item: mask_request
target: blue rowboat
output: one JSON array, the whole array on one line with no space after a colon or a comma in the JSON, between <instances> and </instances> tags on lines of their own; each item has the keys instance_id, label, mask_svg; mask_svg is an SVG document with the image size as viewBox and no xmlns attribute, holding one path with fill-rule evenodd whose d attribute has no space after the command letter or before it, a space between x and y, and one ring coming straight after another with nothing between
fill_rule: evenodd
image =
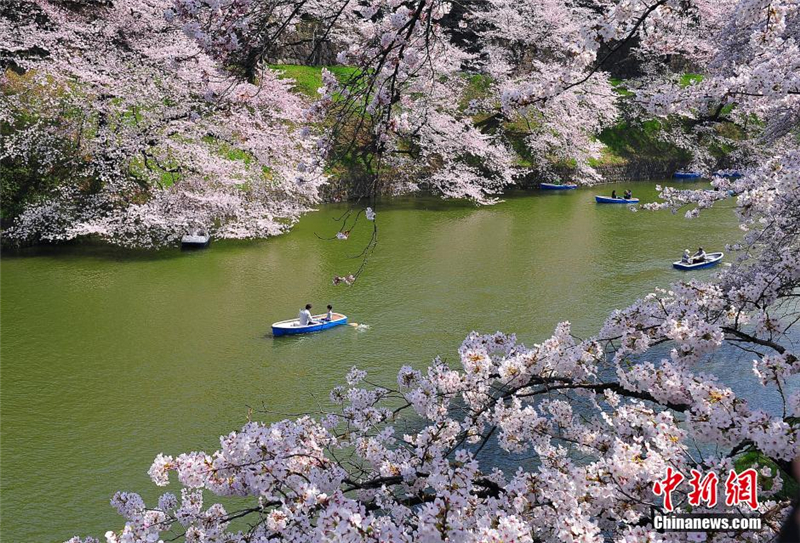
<instances>
[{"instance_id":1,"label":"blue rowboat","mask_svg":"<svg viewBox=\"0 0 800 543\"><path fill-rule=\"evenodd\" d=\"M682 179L697 179L702 177L702 173L696 172L676 171L673 175L673 178Z\"/></svg>"},{"instance_id":2,"label":"blue rowboat","mask_svg":"<svg viewBox=\"0 0 800 543\"><path fill-rule=\"evenodd\" d=\"M540 188L543 190L569 190L576 189L578 185L572 184L558 184L544 183L540 183Z\"/></svg>"},{"instance_id":3,"label":"blue rowboat","mask_svg":"<svg viewBox=\"0 0 800 543\"><path fill-rule=\"evenodd\" d=\"M291 335L316 332L342 325L347 324L347 316L342 314L334 313L332 321L322 321L326 314L311 316L315 324L304 326L300 326L299 319L294 319L277 322L272 324L272 330L273 336Z\"/></svg>"},{"instance_id":4,"label":"blue rowboat","mask_svg":"<svg viewBox=\"0 0 800 543\"><path fill-rule=\"evenodd\" d=\"M680 270L686 271L705 268L713 267L721 261L724 255L724 252L716 252L712 253L707 253L706 257L703 261L691 264L685 263L682 261L673 262L673 267Z\"/></svg>"},{"instance_id":5,"label":"blue rowboat","mask_svg":"<svg viewBox=\"0 0 800 543\"><path fill-rule=\"evenodd\" d=\"M639 198L631 198L627 199L623 198L614 198L603 196L596 195L595 198L597 203L606 204L632 204L639 203Z\"/></svg>"}]
</instances>

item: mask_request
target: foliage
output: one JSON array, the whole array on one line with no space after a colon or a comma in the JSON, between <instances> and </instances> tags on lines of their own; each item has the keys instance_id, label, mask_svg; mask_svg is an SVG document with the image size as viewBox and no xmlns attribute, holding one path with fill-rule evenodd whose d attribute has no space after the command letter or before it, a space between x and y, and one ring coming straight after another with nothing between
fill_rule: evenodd
<instances>
[{"instance_id":1,"label":"foliage","mask_svg":"<svg viewBox=\"0 0 800 543\"><path fill-rule=\"evenodd\" d=\"M96 130L95 122L84 114L70 98L75 91L72 85L35 84L33 72L22 76L9 70L5 75L7 84L2 88L4 96L19 97L21 107L18 114L0 118L0 133L3 142L0 148L0 179L3 197L0 201L0 212L4 222L21 214L27 206L37 203L59 186L61 180L69 176L89 190L95 183L87 169L90 161L83 155L81 147L84 133ZM12 144L12 136L20 133L30 133L28 145L48 152L31 149L26 156L12 156L8 148Z\"/></svg>"}]
</instances>

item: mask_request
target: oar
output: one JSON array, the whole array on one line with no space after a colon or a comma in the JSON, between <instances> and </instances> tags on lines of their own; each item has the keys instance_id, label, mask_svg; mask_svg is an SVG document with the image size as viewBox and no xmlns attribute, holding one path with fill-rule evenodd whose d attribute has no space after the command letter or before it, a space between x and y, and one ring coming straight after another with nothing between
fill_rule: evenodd
<instances>
[{"instance_id":1,"label":"oar","mask_svg":"<svg viewBox=\"0 0 800 543\"><path fill-rule=\"evenodd\" d=\"M349 322L347 324L350 326L354 327L358 327L359 325L359 323L355 323Z\"/></svg>"}]
</instances>

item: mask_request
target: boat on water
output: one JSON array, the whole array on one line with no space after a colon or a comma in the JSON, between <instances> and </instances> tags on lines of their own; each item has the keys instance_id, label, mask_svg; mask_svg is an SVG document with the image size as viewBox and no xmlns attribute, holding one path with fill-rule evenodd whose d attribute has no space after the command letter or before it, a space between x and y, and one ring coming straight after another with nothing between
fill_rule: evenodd
<instances>
[{"instance_id":1,"label":"boat on water","mask_svg":"<svg viewBox=\"0 0 800 543\"><path fill-rule=\"evenodd\" d=\"M639 203L639 198L627 198L629 199L622 198L615 198L597 195L595 197L597 203L606 204L632 204Z\"/></svg>"},{"instance_id":2,"label":"boat on water","mask_svg":"<svg viewBox=\"0 0 800 543\"><path fill-rule=\"evenodd\" d=\"M702 177L702 174L698 172L681 171L677 171L673 174L673 178L680 179L698 179Z\"/></svg>"},{"instance_id":3,"label":"boat on water","mask_svg":"<svg viewBox=\"0 0 800 543\"><path fill-rule=\"evenodd\" d=\"M324 314L311 316L315 324L301 326L298 318L277 322L272 324L272 330L273 336L291 335L316 332L342 325L347 324L348 320L346 315L334 313L331 321L322 321L327 316Z\"/></svg>"},{"instance_id":4,"label":"boat on water","mask_svg":"<svg viewBox=\"0 0 800 543\"><path fill-rule=\"evenodd\" d=\"M540 189L545 190L572 190L577 188L577 184L562 184L544 183L540 183Z\"/></svg>"},{"instance_id":5,"label":"boat on water","mask_svg":"<svg viewBox=\"0 0 800 543\"><path fill-rule=\"evenodd\" d=\"M181 238L181 247L190 249L195 248L203 248L208 246L210 242L210 236L208 232L203 230L196 230L188 233Z\"/></svg>"},{"instance_id":6,"label":"boat on water","mask_svg":"<svg viewBox=\"0 0 800 543\"><path fill-rule=\"evenodd\" d=\"M714 252L712 253L707 253L705 259L699 262L691 263L680 261L673 262L673 267L680 270L686 271L705 268L713 267L721 261L724 255L724 252Z\"/></svg>"}]
</instances>

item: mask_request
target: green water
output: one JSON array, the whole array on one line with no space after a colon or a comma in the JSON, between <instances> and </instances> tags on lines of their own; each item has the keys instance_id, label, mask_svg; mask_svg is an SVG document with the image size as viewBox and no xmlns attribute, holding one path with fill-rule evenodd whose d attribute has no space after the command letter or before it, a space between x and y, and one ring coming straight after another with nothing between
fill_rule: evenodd
<instances>
[{"instance_id":1,"label":"green water","mask_svg":"<svg viewBox=\"0 0 800 543\"><path fill-rule=\"evenodd\" d=\"M527 344L545 339L560 320L571 320L577 335L593 334L608 312L687 275L670 268L685 247L718 250L740 238L730 199L692 221L671 213L629 212L625 206L595 205L592 194L612 187L555 193L540 193L511 197L501 204L485 208L424 198L394 201L378 207L379 246L361 280L352 288L331 285L331 276L354 271L360 262L347 257L360 251L368 232L355 232L349 241L321 241L315 234L331 236L344 206L327 206L305 217L289 235L261 242L213 244L209 250L188 253L175 250L141 254L84 245L43 249L1 259L2 327L0 390L0 472L3 542L62 541L76 534L99 536L123 523L107 502L115 490L139 491L151 501L159 494L145 473L156 454L216 448L218 436L242 426L249 407L268 410L262 421L315 409L354 363L371 372L373 380L392 383L400 365L424 366L437 354L452 360L462 339L472 330L514 332ZM307 301L320 310L328 303L369 329L342 327L307 337L271 338L269 323L294 316ZM654 182L629 185L643 202L655 200ZM698 271L694 277L709 277L712 271Z\"/></svg>"}]
</instances>

